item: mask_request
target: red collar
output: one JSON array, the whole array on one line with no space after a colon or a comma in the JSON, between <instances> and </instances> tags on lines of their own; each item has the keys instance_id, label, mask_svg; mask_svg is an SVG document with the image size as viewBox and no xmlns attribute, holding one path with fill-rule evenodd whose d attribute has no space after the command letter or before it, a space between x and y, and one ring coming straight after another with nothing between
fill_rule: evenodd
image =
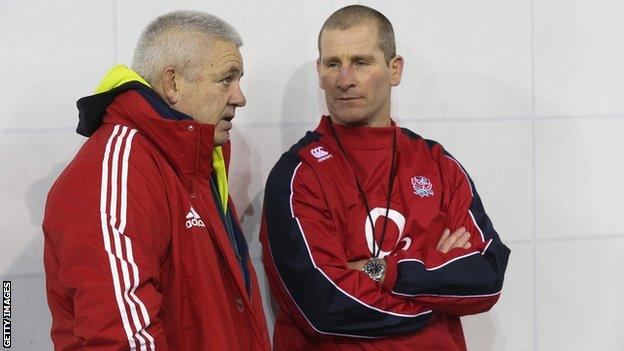
<instances>
[{"instance_id":1,"label":"red collar","mask_svg":"<svg viewBox=\"0 0 624 351\"><path fill-rule=\"evenodd\" d=\"M333 123L333 127L341 142L345 148L372 149L392 147L392 137L393 133L397 133L399 128L397 127L395 122L391 120L391 127L353 127L345 126ZM319 124L315 130L334 141L334 136L331 130L330 125L331 121L329 116L323 115Z\"/></svg>"},{"instance_id":2,"label":"red collar","mask_svg":"<svg viewBox=\"0 0 624 351\"><path fill-rule=\"evenodd\" d=\"M191 120L176 121L162 118L154 108L137 91L129 90L117 96L113 102L107 107L104 123L122 124L136 129L145 137L157 147L179 176L191 180L200 177L208 177L213 170L212 161L212 155L214 148L214 124L201 124ZM224 147L224 154L226 158L226 167L229 162L229 141Z\"/></svg>"}]
</instances>

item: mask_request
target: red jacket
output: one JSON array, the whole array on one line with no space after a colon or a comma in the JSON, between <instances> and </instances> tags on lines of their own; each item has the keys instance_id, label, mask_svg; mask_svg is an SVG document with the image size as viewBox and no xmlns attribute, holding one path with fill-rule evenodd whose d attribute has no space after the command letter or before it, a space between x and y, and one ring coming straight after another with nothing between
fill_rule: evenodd
<instances>
[{"instance_id":1,"label":"red jacket","mask_svg":"<svg viewBox=\"0 0 624 351\"><path fill-rule=\"evenodd\" d=\"M160 114L166 104L157 107L145 98L146 91L153 101L159 100L152 91L135 89L138 83L132 82L106 93L80 100L82 131L94 132L57 180L48 195L43 226L45 237L44 258L48 301L53 320L51 334L56 350L268 350L270 344L257 281L238 222L234 225L248 275L246 281L223 223L210 186L214 126L199 124L191 120L176 121L163 118ZM225 158L229 159L229 145L225 145ZM230 200L229 211L235 211Z\"/></svg>"},{"instance_id":2,"label":"red jacket","mask_svg":"<svg viewBox=\"0 0 624 351\"><path fill-rule=\"evenodd\" d=\"M319 126L283 155L271 172L267 182L260 239L263 245L264 261L272 290L280 306L273 339L276 350L399 350L448 351L466 349L459 316L487 311L498 300L510 251L501 241L484 211L473 184L461 166L439 144L424 139L408 130L394 126L387 128L350 128L334 125L349 158L348 162L341 152L329 128L328 117L324 117ZM349 269L346 262L371 258L374 245L382 247L380 257L385 257L387 268L384 284L379 284L360 271ZM470 249L456 248L445 254L435 248L445 227L454 230L463 225L472 235ZM396 170L391 198L387 233L381 242L381 235L386 209L393 134L397 139ZM371 228L364 203L357 189L355 173L364 189L375 229Z\"/></svg>"}]
</instances>

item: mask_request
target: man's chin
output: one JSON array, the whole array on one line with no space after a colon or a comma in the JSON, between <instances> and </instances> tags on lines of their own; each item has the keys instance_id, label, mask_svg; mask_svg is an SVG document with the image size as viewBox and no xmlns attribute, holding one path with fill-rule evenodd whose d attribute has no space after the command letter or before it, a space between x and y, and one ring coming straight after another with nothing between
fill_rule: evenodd
<instances>
[{"instance_id":1,"label":"man's chin","mask_svg":"<svg viewBox=\"0 0 624 351\"><path fill-rule=\"evenodd\" d=\"M216 146L220 146L228 142L230 137L229 138L229 133L226 131L223 132L215 133L214 140L214 145Z\"/></svg>"}]
</instances>

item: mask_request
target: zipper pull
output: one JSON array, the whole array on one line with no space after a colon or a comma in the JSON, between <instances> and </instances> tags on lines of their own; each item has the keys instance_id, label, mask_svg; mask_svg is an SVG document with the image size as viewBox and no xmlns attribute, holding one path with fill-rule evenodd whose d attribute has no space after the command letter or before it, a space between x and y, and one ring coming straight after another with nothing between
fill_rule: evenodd
<instances>
[{"instance_id":1,"label":"zipper pull","mask_svg":"<svg viewBox=\"0 0 624 351\"><path fill-rule=\"evenodd\" d=\"M195 199L199 198L199 194L197 188L197 182L196 180L192 180L191 182L190 197L191 199Z\"/></svg>"}]
</instances>

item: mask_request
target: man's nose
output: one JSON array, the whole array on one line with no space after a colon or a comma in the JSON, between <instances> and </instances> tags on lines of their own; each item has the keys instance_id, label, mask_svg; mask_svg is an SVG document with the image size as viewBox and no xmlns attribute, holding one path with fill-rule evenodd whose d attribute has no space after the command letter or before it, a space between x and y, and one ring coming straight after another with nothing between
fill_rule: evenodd
<instances>
[{"instance_id":1,"label":"man's nose","mask_svg":"<svg viewBox=\"0 0 624 351\"><path fill-rule=\"evenodd\" d=\"M354 85L353 74L353 73L350 67L341 67L339 73L337 84L338 88L342 90L347 90Z\"/></svg>"},{"instance_id":2,"label":"man's nose","mask_svg":"<svg viewBox=\"0 0 624 351\"><path fill-rule=\"evenodd\" d=\"M246 105L246 99L239 84L236 84L236 86L234 89L234 91L229 100L229 104L232 105L239 107L242 107Z\"/></svg>"}]
</instances>

